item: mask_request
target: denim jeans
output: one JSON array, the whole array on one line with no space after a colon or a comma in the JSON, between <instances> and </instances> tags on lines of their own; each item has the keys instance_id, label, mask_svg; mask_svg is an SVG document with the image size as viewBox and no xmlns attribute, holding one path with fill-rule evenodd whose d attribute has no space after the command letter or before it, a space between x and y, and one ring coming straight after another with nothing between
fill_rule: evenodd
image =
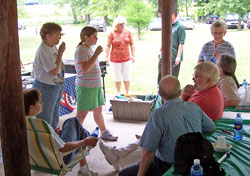
<instances>
[{"instance_id":1,"label":"denim jeans","mask_svg":"<svg viewBox=\"0 0 250 176\"><path fill-rule=\"evenodd\" d=\"M172 164L170 163L164 162L159 159L155 155L152 160L152 162L149 168L148 169L146 176L161 176L170 168ZM120 171L118 176L137 176L138 170L139 172L139 167L140 163L138 161L138 163L128 166Z\"/></svg>"},{"instance_id":2,"label":"denim jeans","mask_svg":"<svg viewBox=\"0 0 250 176\"><path fill-rule=\"evenodd\" d=\"M90 133L85 129L82 126L77 118L73 117L68 119L64 122L62 127L62 131L60 135L60 137L65 143L69 142L73 142L85 139L86 137L90 136ZM63 161L64 159L65 164L68 164L75 156L76 150L68 155L64 156Z\"/></svg>"},{"instance_id":3,"label":"denim jeans","mask_svg":"<svg viewBox=\"0 0 250 176\"><path fill-rule=\"evenodd\" d=\"M40 114L35 117L40 118L44 120L49 124L55 129L58 125L59 119L59 112L60 102L62 95L62 85L51 85L43 83L35 79L35 80L33 84L33 88L36 88L40 90L42 94L43 110Z\"/></svg>"}]
</instances>

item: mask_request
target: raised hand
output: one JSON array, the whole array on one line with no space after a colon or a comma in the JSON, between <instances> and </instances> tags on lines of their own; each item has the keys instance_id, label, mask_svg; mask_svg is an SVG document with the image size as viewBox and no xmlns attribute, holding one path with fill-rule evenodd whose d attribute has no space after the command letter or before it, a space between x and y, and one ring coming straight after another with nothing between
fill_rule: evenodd
<instances>
[{"instance_id":1,"label":"raised hand","mask_svg":"<svg viewBox=\"0 0 250 176\"><path fill-rule=\"evenodd\" d=\"M95 52L96 55L99 55L103 50L102 46L99 45L96 49Z\"/></svg>"}]
</instances>

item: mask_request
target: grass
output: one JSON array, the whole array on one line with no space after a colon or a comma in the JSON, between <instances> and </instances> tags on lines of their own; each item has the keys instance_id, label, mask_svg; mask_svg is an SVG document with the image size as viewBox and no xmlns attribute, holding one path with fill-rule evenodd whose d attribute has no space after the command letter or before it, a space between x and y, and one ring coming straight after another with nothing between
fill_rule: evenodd
<instances>
[{"instance_id":1,"label":"grass","mask_svg":"<svg viewBox=\"0 0 250 176\"><path fill-rule=\"evenodd\" d=\"M157 87L156 81L157 77L158 52L161 45L161 31L149 31L144 33L143 40L138 40L136 32L133 34L135 42L136 56L136 62L132 64L131 77L131 94L141 94L156 93ZM186 39L184 47L184 60L181 66L179 78L182 88L187 84L192 84L192 77L193 69L196 64L199 53L204 43L212 39L210 32L209 25L198 25L195 30L190 30L186 31ZM236 53L237 65L236 75L240 83L241 83L244 78L250 83L250 51L249 47L250 35L250 30L246 29L242 31L232 30L228 30L225 39L233 44ZM27 62L33 61L36 50L40 43L40 36L35 32L40 30L35 27L29 29L28 27L27 31L19 31L20 49L21 57L24 63ZM81 26L63 25L63 30L66 34L62 39L66 44L66 50L63 56L64 59L74 59L74 53L77 45L80 40L79 37ZM107 69L108 73L105 78L106 93L116 93L113 81L113 70L110 65ZM105 49L107 37L107 32L105 33L99 33L98 45L101 45ZM104 53L102 53L99 58L100 60L104 59ZM125 92L123 85L122 87L122 93Z\"/></svg>"}]
</instances>

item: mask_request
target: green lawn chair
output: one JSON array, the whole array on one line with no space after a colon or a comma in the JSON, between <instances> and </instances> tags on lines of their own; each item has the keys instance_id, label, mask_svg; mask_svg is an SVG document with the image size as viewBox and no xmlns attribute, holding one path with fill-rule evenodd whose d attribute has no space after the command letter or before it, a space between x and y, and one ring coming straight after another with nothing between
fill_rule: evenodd
<instances>
[{"instance_id":1,"label":"green lawn chair","mask_svg":"<svg viewBox=\"0 0 250 176\"><path fill-rule=\"evenodd\" d=\"M34 170L51 174L63 176L69 171L71 171L74 166L80 161L84 159L90 176L91 176L86 160L85 156L88 154L88 150L83 150L82 148L78 149L77 153L73 161L66 165L63 160L63 156L64 156L72 152L63 153L59 151L57 145L53 136L50 131L49 125L44 120L36 118L28 117L26 119L27 134L29 153L30 162L30 166L31 170Z\"/></svg>"}]
</instances>

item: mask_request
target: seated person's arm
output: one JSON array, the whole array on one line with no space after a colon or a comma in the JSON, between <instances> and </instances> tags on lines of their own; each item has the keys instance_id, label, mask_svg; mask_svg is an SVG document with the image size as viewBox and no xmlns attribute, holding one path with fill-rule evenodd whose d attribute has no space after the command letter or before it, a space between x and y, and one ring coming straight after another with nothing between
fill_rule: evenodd
<instances>
[{"instance_id":1,"label":"seated person's arm","mask_svg":"<svg viewBox=\"0 0 250 176\"><path fill-rule=\"evenodd\" d=\"M225 101L224 102L224 110L226 107L235 106L239 106L237 105L241 102L238 100L227 100Z\"/></svg>"},{"instance_id":2,"label":"seated person's arm","mask_svg":"<svg viewBox=\"0 0 250 176\"><path fill-rule=\"evenodd\" d=\"M181 99L182 97L183 101L187 101L193 94L195 89L193 85L186 85L183 89L181 95Z\"/></svg>"},{"instance_id":3,"label":"seated person's arm","mask_svg":"<svg viewBox=\"0 0 250 176\"><path fill-rule=\"evenodd\" d=\"M65 143L64 147L58 150L61 152L66 152L71 151L75 149L79 148L83 146L90 146L95 147L98 141L98 138L92 137L90 136L84 139L79 141L69 142Z\"/></svg>"},{"instance_id":4,"label":"seated person's arm","mask_svg":"<svg viewBox=\"0 0 250 176\"><path fill-rule=\"evenodd\" d=\"M137 176L141 176L146 175L148 168L149 168L153 158L154 154L154 152L152 152L146 149L143 149L143 152L142 157L140 163L139 170Z\"/></svg>"}]
</instances>

